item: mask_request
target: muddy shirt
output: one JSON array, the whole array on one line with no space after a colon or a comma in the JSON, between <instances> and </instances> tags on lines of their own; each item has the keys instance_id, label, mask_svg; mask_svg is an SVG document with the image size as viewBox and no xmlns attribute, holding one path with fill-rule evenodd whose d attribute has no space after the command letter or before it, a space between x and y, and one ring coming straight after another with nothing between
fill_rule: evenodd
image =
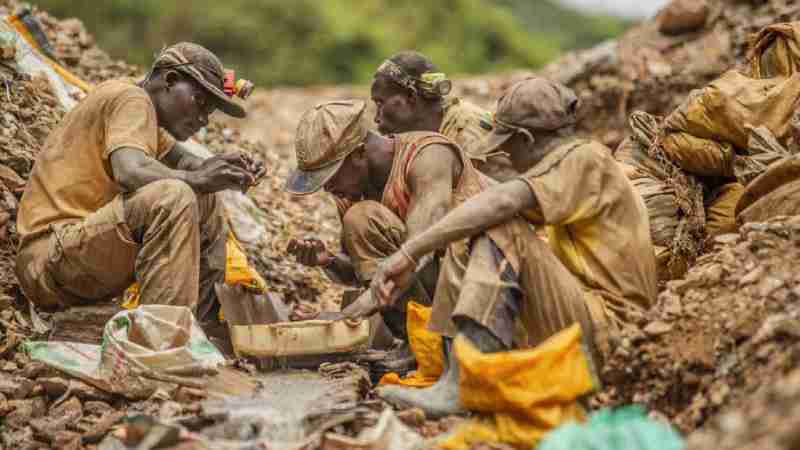
<instances>
[{"instance_id":1,"label":"muddy shirt","mask_svg":"<svg viewBox=\"0 0 800 450\"><path fill-rule=\"evenodd\" d=\"M407 218L412 200L408 176L411 168L416 158L423 150L432 145L437 145L450 148L458 154L461 160L461 154L453 146L452 142L442 135L431 132L409 132L396 135L394 144L395 154L392 169L382 196L382 204L388 208L405 222Z\"/></svg>"},{"instance_id":2,"label":"muddy shirt","mask_svg":"<svg viewBox=\"0 0 800 450\"><path fill-rule=\"evenodd\" d=\"M484 137L492 131L493 127L491 113L473 104L457 98L446 99L443 119L439 132L461 147L479 171L499 181L506 181L518 176L508 155L495 150L490 153L486 152L482 144Z\"/></svg>"},{"instance_id":3,"label":"muddy shirt","mask_svg":"<svg viewBox=\"0 0 800 450\"><path fill-rule=\"evenodd\" d=\"M121 79L106 82L95 88L85 99L66 115L61 123L48 137L37 159L21 201L17 223L22 245L47 232L50 225L82 220L112 200L123 189L113 180L110 159L111 153L123 147L137 149L158 160L172 149L176 141L166 132L158 127L155 108L145 90L135 85L133 80Z\"/></svg>"},{"instance_id":4,"label":"muddy shirt","mask_svg":"<svg viewBox=\"0 0 800 450\"><path fill-rule=\"evenodd\" d=\"M522 214L532 222L546 225L550 244L559 260L588 288L604 298L606 307L624 316L631 306L640 310L648 308L654 303L657 293L656 263L650 234L648 214L644 202L634 189L608 149L601 144L583 140L576 140L557 148L521 177L533 191L540 206L541 213L533 209Z\"/></svg>"},{"instance_id":5,"label":"muddy shirt","mask_svg":"<svg viewBox=\"0 0 800 450\"><path fill-rule=\"evenodd\" d=\"M461 147L464 151L469 153L473 148L478 148L475 144L481 141L492 129L492 119L490 113L475 105L457 98L446 99L444 110L444 115L439 133L447 137Z\"/></svg>"}]
</instances>

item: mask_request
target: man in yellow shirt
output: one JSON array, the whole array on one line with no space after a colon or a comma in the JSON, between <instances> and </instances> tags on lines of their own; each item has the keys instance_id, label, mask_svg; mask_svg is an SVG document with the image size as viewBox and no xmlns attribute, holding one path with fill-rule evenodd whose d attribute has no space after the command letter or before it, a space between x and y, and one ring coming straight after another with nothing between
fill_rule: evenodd
<instances>
[{"instance_id":1,"label":"man in yellow shirt","mask_svg":"<svg viewBox=\"0 0 800 450\"><path fill-rule=\"evenodd\" d=\"M202 160L180 144L208 124L208 117L216 108L233 117L245 117L245 110L234 101L235 84L216 56L198 44L180 43L165 49L156 60L148 77L142 81L122 79L108 81L96 87L51 133L40 152L21 201L17 224L20 240L16 271L25 296L44 310L54 310L112 299L137 280L140 286L141 302L185 306L194 309L199 319L213 318L217 305L213 284L224 280L227 227L220 202L214 193L227 189L245 189L264 169L239 152Z\"/></svg>"},{"instance_id":2,"label":"man in yellow shirt","mask_svg":"<svg viewBox=\"0 0 800 450\"><path fill-rule=\"evenodd\" d=\"M598 143L574 137L575 112L579 103L573 92L566 87L542 78L532 78L513 85L498 102L494 131L483 144L488 150L501 149L509 154L522 175L514 180L490 187L454 209L426 231L410 238L379 269L372 281L373 296L385 305L392 304L411 278L417 260L460 239L470 238L470 257L468 266L451 271L461 277L458 291L446 295L437 287L430 329L452 339L462 334L484 353L511 350L508 340L503 338L519 319L528 335L527 346L537 345L574 322L580 323L586 336L605 350L609 334L651 306L656 297L656 268L646 208L607 148ZM421 391L392 386L382 387L379 395L394 403L418 407L435 416L460 411L458 362L451 351L448 370L435 386ZM521 216L535 226L546 226L549 245L540 239L517 239L515 252L504 253L488 232ZM586 321L580 304L584 304L591 320Z\"/></svg>"}]
</instances>

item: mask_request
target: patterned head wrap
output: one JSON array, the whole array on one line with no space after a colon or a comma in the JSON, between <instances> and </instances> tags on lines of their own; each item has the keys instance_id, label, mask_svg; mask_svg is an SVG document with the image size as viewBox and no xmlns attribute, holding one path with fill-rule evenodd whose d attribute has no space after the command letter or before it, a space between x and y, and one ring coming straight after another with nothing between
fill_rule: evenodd
<instances>
[{"instance_id":1,"label":"patterned head wrap","mask_svg":"<svg viewBox=\"0 0 800 450\"><path fill-rule=\"evenodd\" d=\"M449 94L452 88L452 83L444 73L436 72L428 72L423 74L418 78L411 76L406 72L397 64L390 60L385 60L379 67L375 75L385 77L416 94L428 99L434 99L441 98Z\"/></svg>"}]
</instances>

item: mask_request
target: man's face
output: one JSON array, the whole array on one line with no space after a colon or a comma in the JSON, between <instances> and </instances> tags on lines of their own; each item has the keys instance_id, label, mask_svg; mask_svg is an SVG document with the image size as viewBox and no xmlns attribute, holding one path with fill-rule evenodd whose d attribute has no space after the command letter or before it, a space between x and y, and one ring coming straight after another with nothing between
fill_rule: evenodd
<instances>
[{"instance_id":1,"label":"man's face","mask_svg":"<svg viewBox=\"0 0 800 450\"><path fill-rule=\"evenodd\" d=\"M382 78L378 78L373 83L371 90L372 99L376 106L376 112L374 120L380 133L386 135L414 131L414 126L417 113L416 109L417 103L412 95L404 92Z\"/></svg>"},{"instance_id":2,"label":"man's face","mask_svg":"<svg viewBox=\"0 0 800 450\"><path fill-rule=\"evenodd\" d=\"M215 109L211 94L207 93L198 83L187 79L168 80L169 88L158 97L159 125L165 129L180 142L188 139L208 124L209 117Z\"/></svg>"},{"instance_id":3,"label":"man's face","mask_svg":"<svg viewBox=\"0 0 800 450\"><path fill-rule=\"evenodd\" d=\"M324 189L331 194L347 199L354 202L359 201L368 193L369 171L366 159L363 155L363 149L357 150L349 155L335 175L324 185Z\"/></svg>"}]
</instances>

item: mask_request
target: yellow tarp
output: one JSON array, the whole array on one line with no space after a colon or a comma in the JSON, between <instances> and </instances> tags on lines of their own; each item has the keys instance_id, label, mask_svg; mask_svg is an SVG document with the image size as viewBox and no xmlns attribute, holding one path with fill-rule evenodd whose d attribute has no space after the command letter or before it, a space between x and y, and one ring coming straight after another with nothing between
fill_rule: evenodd
<instances>
[{"instance_id":1,"label":"yellow tarp","mask_svg":"<svg viewBox=\"0 0 800 450\"><path fill-rule=\"evenodd\" d=\"M415 302L408 302L407 311L407 331L409 338L409 345L417 360L417 371L411 376L404 378L395 373L389 373L383 376L379 384L383 385L390 384L401 385L411 387L427 387L436 383L444 370L444 356L442 338L440 334L429 331L428 326L431 314L431 309Z\"/></svg>"},{"instance_id":2,"label":"yellow tarp","mask_svg":"<svg viewBox=\"0 0 800 450\"><path fill-rule=\"evenodd\" d=\"M231 285L240 285L260 293L266 293L267 289L266 283L257 271L250 266L247 257L238 241L232 233L230 233L226 244L226 264L225 283ZM127 289L124 295L122 306L127 309L134 309L139 306L140 299L139 294L139 284L136 283ZM224 319L220 310L220 320Z\"/></svg>"},{"instance_id":3,"label":"yellow tarp","mask_svg":"<svg viewBox=\"0 0 800 450\"><path fill-rule=\"evenodd\" d=\"M484 416L470 421L456 429L454 434L439 444L440 448L447 450L469 449L472 444L483 442L500 443L527 450L535 447L546 434L567 422L586 420L586 413L577 400L595 390L599 385L587 352L582 343L582 333L580 327L576 324L552 337L534 349L487 354L483 354L463 337L456 338L455 349L461 372L461 402L466 409L484 414Z\"/></svg>"}]
</instances>

